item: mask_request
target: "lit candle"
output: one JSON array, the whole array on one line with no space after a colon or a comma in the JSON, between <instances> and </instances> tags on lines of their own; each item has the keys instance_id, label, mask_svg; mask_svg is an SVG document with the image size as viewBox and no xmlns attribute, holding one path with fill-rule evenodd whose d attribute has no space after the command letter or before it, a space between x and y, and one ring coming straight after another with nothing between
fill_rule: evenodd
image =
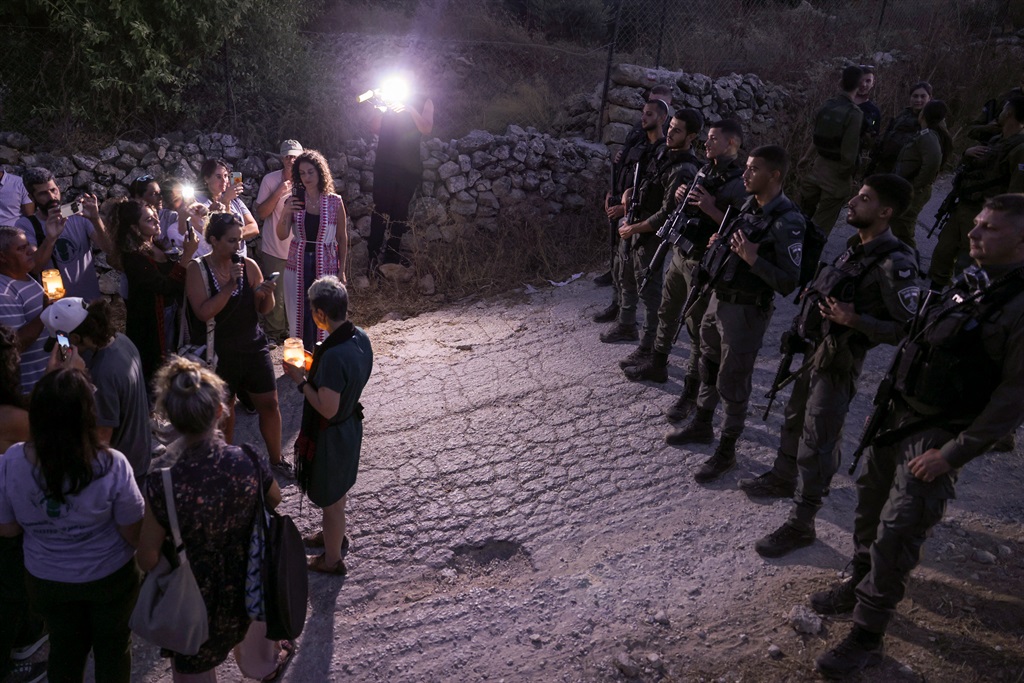
<instances>
[{"instance_id":1,"label":"lit candle","mask_svg":"<svg viewBox=\"0 0 1024 683\"><path fill-rule=\"evenodd\" d=\"M305 354L302 340L298 338L288 338L284 340L283 357L284 362L301 368L305 366Z\"/></svg>"},{"instance_id":2,"label":"lit candle","mask_svg":"<svg viewBox=\"0 0 1024 683\"><path fill-rule=\"evenodd\" d=\"M65 292L59 270L55 269L49 269L43 271L41 275L44 292L49 300L56 300L62 298Z\"/></svg>"}]
</instances>

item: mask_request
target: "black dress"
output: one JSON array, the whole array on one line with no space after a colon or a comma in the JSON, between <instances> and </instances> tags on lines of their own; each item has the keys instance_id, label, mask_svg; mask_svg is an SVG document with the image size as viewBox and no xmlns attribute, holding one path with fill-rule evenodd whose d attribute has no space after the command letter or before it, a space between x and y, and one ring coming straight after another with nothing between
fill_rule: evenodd
<instances>
[{"instance_id":1,"label":"black dress","mask_svg":"<svg viewBox=\"0 0 1024 683\"><path fill-rule=\"evenodd\" d=\"M186 269L181 263L158 262L142 252L130 252L122 255L122 264L128 283L128 298L126 302L126 335L138 349L142 363L143 376L148 384L168 353L166 346L165 309L180 301L184 293Z\"/></svg>"}]
</instances>

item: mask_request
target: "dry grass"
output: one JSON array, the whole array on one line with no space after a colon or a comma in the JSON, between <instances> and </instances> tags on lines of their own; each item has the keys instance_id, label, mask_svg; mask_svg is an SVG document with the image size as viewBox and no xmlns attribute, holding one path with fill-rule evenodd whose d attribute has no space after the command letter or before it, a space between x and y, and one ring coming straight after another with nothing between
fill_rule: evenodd
<instances>
[{"instance_id":1,"label":"dry grass","mask_svg":"<svg viewBox=\"0 0 1024 683\"><path fill-rule=\"evenodd\" d=\"M437 309L448 303L469 298L485 298L509 294L529 283L540 288L548 286L546 280L561 281L577 272L603 268L608 255L607 223L596 210L595 200L595 210L548 219L510 211L499 218L497 230L487 231L470 226L460 231L452 242L432 242L426 249L411 254L415 276L413 282L405 284L379 280L366 290L354 290L351 316L358 325L372 325L390 312L406 317ZM436 293L427 297L419 292L416 283L429 273L435 280Z\"/></svg>"}]
</instances>

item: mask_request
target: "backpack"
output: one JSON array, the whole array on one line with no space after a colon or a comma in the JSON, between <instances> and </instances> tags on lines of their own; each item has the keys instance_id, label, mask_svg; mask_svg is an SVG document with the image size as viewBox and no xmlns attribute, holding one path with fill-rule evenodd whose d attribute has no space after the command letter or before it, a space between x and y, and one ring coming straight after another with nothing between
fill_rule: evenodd
<instances>
[{"instance_id":1,"label":"backpack","mask_svg":"<svg viewBox=\"0 0 1024 683\"><path fill-rule=\"evenodd\" d=\"M841 161L841 148L846 128L850 118L858 109L851 101L843 97L835 97L828 100L816 114L813 132L813 142L817 151L823 158L833 161Z\"/></svg>"}]
</instances>

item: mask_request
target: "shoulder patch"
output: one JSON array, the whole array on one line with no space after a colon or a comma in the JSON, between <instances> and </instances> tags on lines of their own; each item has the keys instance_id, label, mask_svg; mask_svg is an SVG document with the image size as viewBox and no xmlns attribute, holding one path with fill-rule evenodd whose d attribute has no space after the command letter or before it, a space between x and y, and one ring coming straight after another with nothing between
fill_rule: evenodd
<instances>
[{"instance_id":1,"label":"shoulder patch","mask_svg":"<svg viewBox=\"0 0 1024 683\"><path fill-rule=\"evenodd\" d=\"M896 280L901 280L910 279L914 274L914 269L909 267L907 268L897 268L895 274Z\"/></svg>"},{"instance_id":2,"label":"shoulder patch","mask_svg":"<svg viewBox=\"0 0 1024 683\"><path fill-rule=\"evenodd\" d=\"M906 310L912 314L916 314L918 309L920 293L920 289L916 285L910 286L898 291L897 295L901 304Z\"/></svg>"},{"instance_id":3,"label":"shoulder patch","mask_svg":"<svg viewBox=\"0 0 1024 683\"><path fill-rule=\"evenodd\" d=\"M788 248L788 252L791 259L796 266L800 266L802 262L802 257L803 245L799 242L791 244Z\"/></svg>"}]
</instances>

